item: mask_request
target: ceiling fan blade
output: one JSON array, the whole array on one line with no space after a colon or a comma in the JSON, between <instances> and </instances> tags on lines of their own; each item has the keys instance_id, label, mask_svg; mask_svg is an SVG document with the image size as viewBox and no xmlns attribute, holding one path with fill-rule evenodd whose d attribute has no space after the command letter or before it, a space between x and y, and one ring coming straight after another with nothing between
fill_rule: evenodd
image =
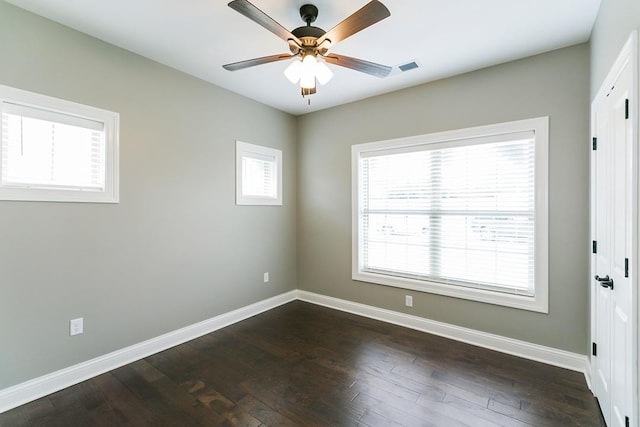
<instances>
[{"instance_id":1,"label":"ceiling fan blade","mask_svg":"<svg viewBox=\"0 0 640 427\"><path fill-rule=\"evenodd\" d=\"M285 28L247 0L234 0L227 4L230 7L246 17L252 20L276 35L285 41L294 40L300 47L302 43L298 38Z\"/></svg>"},{"instance_id":2,"label":"ceiling fan blade","mask_svg":"<svg viewBox=\"0 0 640 427\"><path fill-rule=\"evenodd\" d=\"M345 39L370 26L390 16L390 11L382 3L377 0L373 0L320 37L317 42L319 46L326 41L332 46Z\"/></svg>"},{"instance_id":3,"label":"ceiling fan blade","mask_svg":"<svg viewBox=\"0 0 640 427\"><path fill-rule=\"evenodd\" d=\"M224 65L222 67L229 71L234 71L246 68L264 64L284 60L289 59L297 55L283 54L276 54L278 55L273 55L242 61L237 62Z\"/></svg>"},{"instance_id":4,"label":"ceiling fan blade","mask_svg":"<svg viewBox=\"0 0 640 427\"><path fill-rule=\"evenodd\" d=\"M336 65L348 68L382 78L387 76L392 71L392 67L387 66L343 55L331 54L323 57L326 62Z\"/></svg>"}]
</instances>

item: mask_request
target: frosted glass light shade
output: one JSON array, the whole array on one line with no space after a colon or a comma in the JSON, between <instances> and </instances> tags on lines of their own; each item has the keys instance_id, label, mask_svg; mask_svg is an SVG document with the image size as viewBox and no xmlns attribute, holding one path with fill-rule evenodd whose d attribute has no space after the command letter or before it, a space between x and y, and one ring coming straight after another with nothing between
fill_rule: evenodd
<instances>
[{"instance_id":1,"label":"frosted glass light shade","mask_svg":"<svg viewBox=\"0 0 640 427\"><path fill-rule=\"evenodd\" d=\"M315 82L316 80L314 75L310 73L309 74L305 74L301 77L300 82L301 88L306 89L310 89L315 88Z\"/></svg>"},{"instance_id":2,"label":"frosted glass light shade","mask_svg":"<svg viewBox=\"0 0 640 427\"><path fill-rule=\"evenodd\" d=\"M296 60L285 69L284 73L286 77L291 83L296 84L300 80L302 73L302 61Z\"/></svg>"},{"instance_id":3,"label":"frosted glass light shade","mask_svg":"<svg viewBox=\"0 0 640 427\"><path fill-rule=\"evenodd\" d=\"M301 87L306 89L310 89L315 87L316 71L317 61L314 55L307 55L303 58L302 65L302 72L300 80Z\"/></svg>"},{"instance_id":4,"label":"frosted glass light shade","mask_svg":"<svg viewBox=\"0 0 640 427\"><path fill-rule=\"evenodd\" d=\"M315 76L319 83L323 85L330 81L333 76L332 72L326 64L322 61L317 61L315 68Z\"/></svg>"}]
</instances>

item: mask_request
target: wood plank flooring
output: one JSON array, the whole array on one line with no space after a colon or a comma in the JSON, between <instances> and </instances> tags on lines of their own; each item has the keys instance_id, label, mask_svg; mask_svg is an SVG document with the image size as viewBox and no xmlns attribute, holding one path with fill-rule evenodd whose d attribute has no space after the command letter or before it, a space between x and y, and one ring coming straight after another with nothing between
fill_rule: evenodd
<instances>
[{"instance_id":1,"label":"wood plank flooring","mask_svg":"<svg viewBox=\"0 0 640 427\"><path fill-rule=\"evenodd\" d=\"M0 415L0 426L358 426L604 426L597 403L588 389L582 374L526 360L388 324L301 302L294 302L84 382Z\"/></svg>"}]
</instances>

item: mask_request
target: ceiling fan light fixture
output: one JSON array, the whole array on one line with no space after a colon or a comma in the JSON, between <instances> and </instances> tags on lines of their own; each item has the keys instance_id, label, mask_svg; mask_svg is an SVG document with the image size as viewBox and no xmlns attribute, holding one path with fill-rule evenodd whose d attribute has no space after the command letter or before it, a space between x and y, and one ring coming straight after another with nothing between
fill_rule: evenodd
<instances>
[{"instance_id":1,"label":"ceiling fan light fixture","mask_svg":"<svg viewBox=\"0 0 640 427\"><path fill-rule=\"evenodd\" d=\"M287 79L293 84L300 83L303 96L312 94L316 92L316 81L323 85L330 81L334 74L325 63L317 58L315 53L306 53L302 60L297 60L293 62L285 69L284 73Z\"/></svg>"}]
</instances>

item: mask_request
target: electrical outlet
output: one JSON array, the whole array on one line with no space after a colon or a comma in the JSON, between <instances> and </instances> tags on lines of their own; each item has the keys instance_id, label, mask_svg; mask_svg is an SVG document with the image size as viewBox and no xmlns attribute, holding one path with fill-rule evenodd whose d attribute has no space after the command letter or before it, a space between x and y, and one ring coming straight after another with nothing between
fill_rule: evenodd
<instances>
[{"instance_id":1,"label":"electrical outlet","mask_svg":"<svg viewBox=\"0 0 640 427\"><path fill-rule=\"evenodd\" d=\"M413 307L413 297L409 295L406 295L405 298L405 305L408 307Z\"/></svg>"},{"instance_id":2,"label":"electrical outlet","mask_svg":"<svg viewBox=\"0 0 640 427\"><path fill-rule=\"evenodd\" d=\"M270 282L269 281L269 273L267 272L265 272L263 276L263 279L264 283Z\"/></svg>"},{"instance_id":3,"label":"electrical outlet","mask_svg":"<svg viewBox=\"0 0 640 427\"><path fill-rule=\"evenodd\" d=\"M83 318L76 318L78 319L74 319L70 320L70 335L72 336L80 334L84 333L83 332Z\"/></svg>"}]
</instances>

